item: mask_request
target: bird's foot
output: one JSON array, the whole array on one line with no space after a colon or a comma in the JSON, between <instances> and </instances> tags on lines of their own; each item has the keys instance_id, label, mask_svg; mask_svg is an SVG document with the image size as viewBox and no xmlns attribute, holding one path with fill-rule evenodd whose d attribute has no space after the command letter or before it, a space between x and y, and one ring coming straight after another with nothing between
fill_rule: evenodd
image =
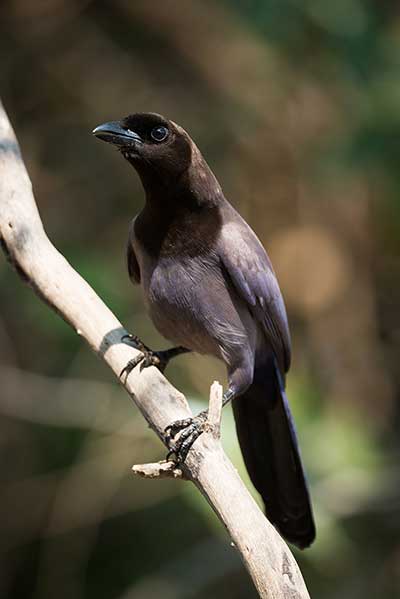
<instances>
[{"instance_id":1,"label":"bird's foot","mask_svg":"<svg viewBox=\"0 0 400 599\"><path fill-rule=\"evenodd\" d=\"M146 346L136 335L127 334L122 337L122 341L131 345L140 351L141 355L137 356L128 362L122 370L120 374L120 379L124 374L128 377L130 373L140 362L140 370L149 366L155 366L163 373L168 364L169 360L176 356L191 350L181 347L176 347L165 350L155 351Z\"/></svg>"},{"instance_id":2,"label":"bird's foot","mask_svg":"<svg viewBox=\"0 0 400 599\"><path fill-rule=\"evenodd\" d=\"M165 428L166 440L170 448L166 458L168 461L173 454L176 456L177 463L184 463L188 453L196 439L204 432L207 421L208 413L207 411L203 411L194 417L176 421ZM180 433L178 438L175 442L175 438L178 433Z\"/></svg>"},{"instance_id":3,"label":"bird's foot","mask_svg":"<svg viewBox=\"0 0 400 599\"><path fill-rule=\"evenodd\" d=\"M168 357L164 355L169 351L154 351L147 347L137 336L128 334L123 336L122 341L127 342L132 345L141 352L141 354L130 360L122 370L120 374L120 379L124 374L128 377L130 373L139 363L141 370L152 365L157 367L163 373L168 363Z\"/></svg>"}]
</instances>

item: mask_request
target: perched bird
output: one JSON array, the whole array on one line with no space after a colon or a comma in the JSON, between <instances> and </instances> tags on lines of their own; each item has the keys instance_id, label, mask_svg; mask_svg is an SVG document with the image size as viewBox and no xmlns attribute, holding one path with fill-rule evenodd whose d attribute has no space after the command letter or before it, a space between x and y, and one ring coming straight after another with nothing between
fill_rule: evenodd
<instances>
[{"instance_id":1,"label":"perched bird","mask_svg":"<svg viewBox=\"0 0 400 599\"><path fill-rule=\"evenodd\" d=\"M290 366L291 344L284 302L268 255L254 232L226 199L218 182L196 145L184 129L160 115L152 113L135 113L119 121L109 122L95 128L93 134L100 139L115 145L138 173L145 191L145 206L130 224L127 252L129 274L133 282L141 285L148 313L159 332L179 346L163 352L151 352L137 337L131 339L142 352L145 365L156 364L163 369L170 358L188 350L215 356L226 364L229 386L224 394L224 404L232 401L238 436L245 463L251 479L264 501L267 516L286 539L302 548L311 544L316 536L310 499L302 464L294 425L285 391L285 375ZM191 445L201 432L205 417L203 413L196 417L174 423L166 431L171 438L181 433L172 448L179 459L184 459ZM138 359L126 367L127 372L138 363Z\"/></svg>"}]
</instances>

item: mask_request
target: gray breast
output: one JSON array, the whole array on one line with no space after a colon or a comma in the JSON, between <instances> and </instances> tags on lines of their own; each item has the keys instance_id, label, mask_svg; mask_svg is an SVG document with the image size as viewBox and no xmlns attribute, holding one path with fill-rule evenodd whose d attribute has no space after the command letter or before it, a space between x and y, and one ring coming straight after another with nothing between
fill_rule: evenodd
<instances>
[{"instance_id":1,"label":"gray breast","mask_svg":"<svg viewBox=\"0 0 400 599\"><path fill-rule=\"evenodd\" d=\"M211 354L223 359L233 351L235 346L246 343L247 337L243 321L239 313L241 308L233 300L224 279L218 262L211 257L203 257L183 258L178 261L173 258L166 258L156 261L147 256L141 270L143 274L142 283L144 297L151 319L158 330L163 336L177 344L182 345L199 353Z\"/></svg>"}]
</instances>

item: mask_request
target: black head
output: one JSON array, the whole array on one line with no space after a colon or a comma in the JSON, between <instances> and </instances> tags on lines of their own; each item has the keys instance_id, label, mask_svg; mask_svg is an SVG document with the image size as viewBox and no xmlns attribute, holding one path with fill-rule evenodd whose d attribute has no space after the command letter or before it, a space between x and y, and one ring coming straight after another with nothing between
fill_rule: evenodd
<instances>
[{"instance_id":1,"label":"black head","mask_svg":"<svg viewBox=\"0 0 400 599\"><path fill-rule=\"evenodd\" d=\"M157 180L161 183L167 184L176 179L190 166L192 154L192 142L187 133L179 126L158 114L152 113L137 113L128 116L121 120L106 123L95 128L93 134L100 139L116 146L124 157L133 165L140 175L145 186L149 183L148 179Z\"/></svg>"}]
</instances>

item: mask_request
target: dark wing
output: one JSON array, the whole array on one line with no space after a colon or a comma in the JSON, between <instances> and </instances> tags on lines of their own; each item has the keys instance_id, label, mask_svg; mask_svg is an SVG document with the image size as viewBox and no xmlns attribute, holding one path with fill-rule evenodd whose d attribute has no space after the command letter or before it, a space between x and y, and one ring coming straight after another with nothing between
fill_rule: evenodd
<instances>
[{"instance_id":1,"label":"dark wing","mask_svg":"<svg viewBox=\"0 0 400 599\"><path fill-rule=\"evenodd\" d=\"M254 381L244 394L233 400L233 408L238 436L244 460L252 482L264 500L266 515L286 539L302 548L311 544L315 537L315 527L309 493L301 459L294 423L284 389L284 372L288 370L290 363L290 339L286 313L280 290L270 261L258 238L237 213L229 212L221 233L218 251L227 277L262 328L275 355L275 360L269 351L256 357Z\"/></svg>"},{"instance_id":2,"label":"dark wing","mask_svg":"<svg viewBox=\"0 0 400 599\"><path fill-rule=\"evenodd\" d=\"M234 286L256 319L261 325L271 345L279 365L283 373L289 369L291 356L291 350L290 335L285 307L279 286L270 261L266 252L255 234L243 219L236 213L236 218L223 226L219 246L219 255L225 270Z\"/></svg>"},{"instance_id":3,"label":"dark wing","mask_svg":"<svg viewBox=\"0 0 400 599\"><path fill-rule=\"evenodd\" d=\"M140 268L134 251L132 242L134 234L134 218L131 223L128 236L127 251L127 261L128 271L131 281L135 283L140 284L141 279L140 272Z\"/></svg>"}]
</instances>

